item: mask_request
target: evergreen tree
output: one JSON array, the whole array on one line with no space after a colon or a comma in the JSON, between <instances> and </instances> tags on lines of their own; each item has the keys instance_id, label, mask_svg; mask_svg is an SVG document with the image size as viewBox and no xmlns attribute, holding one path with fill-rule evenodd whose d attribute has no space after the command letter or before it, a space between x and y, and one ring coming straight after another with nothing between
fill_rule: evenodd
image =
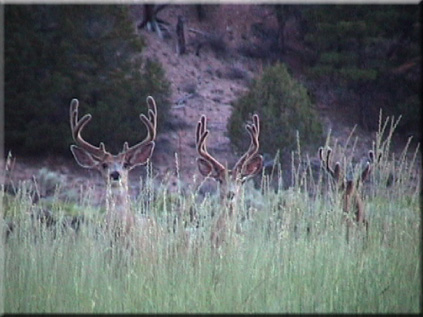
<instances>
[{"instance_id":1,"label":"evergreen tree","mask_svg":"<svg viewBox=\"0 0 423 317\"><path fill-rule=\"evenodd\" d=\"M147 111L146 98L149 94L155 98L160 110L159 117L165 117L168 106L169 85L160 66L152 61L144 61L139 57L145 43L135 33L135 27L129 19L128 6L70 5L7 5L5 10L5 144L7 149L37 153L44 152L69 152L68 147L72 141L69 125L69 105L72 98L80 99L80 114L91 113L94 117L85 130L87 139L94 144L104 141L109 151L120 151L124 140L133 143L143 138L146 133L139 119L139 113Z\"/></svg>"},{"instance_id":2,"label":"evergreen tree","mask_svg":"<svg viewBox=\"0 0 423 317\"><path fill-rule=\"evenodd\" d=\"M354 113L358 114L357 121L366 127L371 128L376 125L379 108L383 108L386 115L396 115L403 114L402 126L415 130L419 128L418 123L415 119L421 109L418 100L420 81L420 54L419 37L420 29L419 14L420 6L410 5L327 5L323 6L307 6L303 11L307 26L305 40L308 46L316 53L311 64L310 73L316 79L329 80L338 89L339 95L351 106L353 96L358 98ZM400 70L407 65L411 66L402 72Z\"/></svg>"},{"instance_id":3,"label":"evergreen tree","mask_svg":"<svg viewBox=\"0 0 423 317\"><path fill-rule=\"evenodd\" d=\"M322 141L322 127L317 117L306 89L290 75L284 64L277 63L273 66L266 68L261 77L254 81L253 85L246 95L237 100L228 124L228 130L233 144L240 149L244 149L248 146L246 134L244 127L245 120L250 119L251 115L255 112L259 114L261 121L261 142L260 147L261 151L274 155L278 149L286 154L295 149L297 145L297 132L300 138L301 146L307 147L315 145Z\"/></svg>"}]
</instances>

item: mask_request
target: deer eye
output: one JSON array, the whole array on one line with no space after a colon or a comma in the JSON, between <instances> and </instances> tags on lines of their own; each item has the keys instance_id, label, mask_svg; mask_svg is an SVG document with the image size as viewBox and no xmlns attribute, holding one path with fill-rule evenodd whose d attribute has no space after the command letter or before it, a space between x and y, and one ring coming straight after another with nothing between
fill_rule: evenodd
<instances>
[{"instance_id":1,"label":"deer eye","mask_svg":"<svg viewBox=\"0 0 423 317\"><path fill-rule=\"evenodd\" d=\"M106 163L102 163L101 166L104 170L108 168L108 164Z\"/></svg>"},{"instance_id":2,"label":"deer eye","mask_svg":"<svg viewBox=\"0 0 423 317\"><path fill-rule=\"evenodd\" d=\"M131 165L129 164L131 163L125 162L124 161L123 166L125 169L129 169Z\"/></svg>"}]
</instances>

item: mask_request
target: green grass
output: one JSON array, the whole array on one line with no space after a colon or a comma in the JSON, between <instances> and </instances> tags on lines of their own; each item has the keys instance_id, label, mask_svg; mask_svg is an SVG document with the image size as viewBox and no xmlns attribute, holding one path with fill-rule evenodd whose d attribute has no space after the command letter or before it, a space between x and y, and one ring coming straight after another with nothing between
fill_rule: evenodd
<instances>
[{"instance_id":1,"label":"green grass","mask_svg":"<svg viewBox=\"0 0 423 317\"><path fill-rule=\"evenodd\" d=\"M392 201L373 199L368 200L368 208L372 211L370 236L366 241L359 230L348 245L345 239L345 228L336 225L340 219L341 209L321 203L319 208L327 209L332 213L319 212L320 221L312 226L312 232L307 235L304 222L307 213L283 218L279 225L268 223L275 213L291 212L296 209L295 199L286 210L276 210L274 200L284 198L268 195L271 199L265 202L254 223L250 223L242 235L238 235L216 255L210 249L208 221L194 235L191 248L182 248L180 232L166 234L154 243L153 255L137 249L132 252L119 245L110 247L109 240L96 223L86 225L76 236L70 231L51 230L34 224L27 218L20 219L17 228L5 245L5 311L12 313L27 312L175 312L288 312L292 313L331 312L360 313L365 312L384 313L419 312L421 295L420 222L418 199ZM298 231L291 230L294 226L283 221L298 222ZM303 207L303 195L299 195L297 205ZM204 203L204 213L210 212Z\"/></svg>"},{"instance_id":2,"label":"green grass","mask_svg":"<svg viewBox=\"0 0 423 317\"><path fill-rule=\"evenodd\" d=\"M276 193L265 188L263 193L246 191L241 204L240 214L251 213L251 220L242 223L243 234L234 234L218 253L212 251L209 237L213 219L209 216L221 208L215 198L207 196L203 202L197 202L195 192L188 195L158 195L158 199L151 199L152 189L146 188L134 202L134 212L148 211L164 229L164 234L150 242L149 248L127 248L118 244L111 245L109 236L101 229L100 222L103 213L94 214L92 207L87 209L91 220L76 234L71 230L46 228L31 221L26 212L32 209L23 185L17 197L5 197L4 212L6 220L14 219L17 227L4 245L4 310L8 313L166 313L409 313L421 313L421 228L420 191L419 169L410 163L400 181L388 188L383 184L391 165L401 166L401 161L393 162L389 155L385 155L378 173L374 173L370 188L364 190L370 226L368 238L358 227L347 244L345 227L342 223L342 210L336 192L328 192L321 177L317 181L308 176L308 181L287 190L281 190ZM200 228L177 226L175 233L171 230L173 215L179 210L187 211L193 207L202 218ZM52 212L60 218L69 210L68 206L57 201L51 205ZM83 214L89 201L70 209ZM190 244L186 245L186 231L191 233ZM314 187L310 196L303 186Z\"/></svg>"}]
</instances>

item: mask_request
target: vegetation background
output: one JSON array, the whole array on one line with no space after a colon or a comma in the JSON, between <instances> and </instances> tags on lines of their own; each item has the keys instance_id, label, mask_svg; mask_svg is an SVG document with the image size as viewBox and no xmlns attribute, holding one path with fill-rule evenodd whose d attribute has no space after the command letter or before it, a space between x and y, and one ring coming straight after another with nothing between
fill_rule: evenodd
<instances>
[{"instance_id":1,"label":"vegetation background","mask_svg":"<svg viewBox=\"0 0 423 317\"><path fill-rule=\"evenodd\" d=\"M387 115L403 116L396 132L406 135L420 136L420 43L419 5L349 6L275 5L269 6L269 12L277 22L272 30L258 23L251 26L252 35L258 34L260 48L252 42L243 44L229 57L234 60L249 57L257 63L268 65L268 72L255 77L257 83L249 85L250 93L235 100L233 116L229 121L228 134L235 146L245 145L239 125L250 117L248 113L259 104L263 111L267 141L264 146L271 149L289 153L293 148L293 134L298 130L304 146L315 143L322 132L314 110L319 93L329 93L321 87L330 87L330 92L338 97L338 108L332 111L342 113L367 131L375 131L380 108ZM113 151L118 151L124 141L135 141L139 136L133 132L139 125L137 114L146 108L145 97L152 94L159 104L162 115L159 128L165 132L171 125L167 112L170 105L170 81L160 63L143 57L145 42L140 34L136 34L129 6L53 6L49 5L27 6L7 5L5 11L5 149L30 154L50 153L69 154L68 145L71 141L68 126L68 104L73 97L79 98L84 109L96 118L87 128L87 137L95 142L105 141ZM293 50L288 41L288 22L296 20L301 51ZM292 64L283 70L293 54L300 54L304 70L299 77L292 79ZM216 5L193 6L202 22L211 18ZM223 37L219 42L213 37L211 47L228 55L228 44ZM282 125L287 132L285 141L276 132ZM302 88L290 88L293 80ZM56 133L48 133L53 123Z\"/></svg>"},{"instance_id":2,"label":"vegetation background","mask_svg":"<svg viewBox=\"0 0 423 317\"><path fill-rule=\"evenodd\" d=\"M145 45L140 37L135 34L130 19L127 6L61 6L41 5L39 6L5 6L5 141L7 149L32 154L48 152L62 154L68 152L68 144L72 142L69 130L69 103L72 98L78 98L84 110L96 118L86 129L87 137L97 144L103 140L109 147L109 151L118 152L125 141L133 143L140 138L139 133L134 133L139 126L139 113L147 111L146 97L152 94L160 105L164 119L169 105L169 86L162 68L158 63L150 60L142 60L139 55ZM160 126L164 125L165 121L161 119ZM53 126L55 133L50 133Z\"/></svg>"},{"instance_id":3,"label":"vegetation background","mask_svg":"<svg viewBox=\"0 0 423 317\"><path fill-rule=\"evenodd\" d=\"M419 88L421 84L420 5L209 5L106 5L4 5L5 43L5 149L12 169L2 173L2 228L13 227L0 251L3 272L4 312L276 312L421 313L421 220L420 203L421 155L417 142L421 141ZM164 235L145 249L111 245L109 236L101 231L101 194L105 190L95 174L75 167L70 155L69 103L72 98L80 99L80 112L94 115L85 137L94 144L104 141L108 150L117 153L125 140L131 144L142 138L138 113L145 112L147 95L155 97L159 108L159 129L156 151L142 179L136 170L131 181L134 213L150 213L163 228ZM202 112L209 117L210 151L230 162L246 149L244 123L254 111L262 117L261 149L266 159L266 168L254 186L247 183L241 202L239 223L243 230L217 255L211 251L209 238L213 215L222 210L210 186L196 175L194 138L195 126ZM346 243L340 196L320 168L316 155L319 146L332 146L337 160L359 166L360 158L370 149L382 152L382 159L362 191L371 228L368 238L358 227L351 242ZM179 15L185 19L186 54L177 54L174 28ZM199 225L181 221L175 230L175 215L187 215L194 209L202 219ZM47 211L55 216L56 222L47 224L35 217ZM82 215L86 221L76 234L73 221ZM171 181L169 175L178 177L181 183Z\"/></svg>"}]
</instances>

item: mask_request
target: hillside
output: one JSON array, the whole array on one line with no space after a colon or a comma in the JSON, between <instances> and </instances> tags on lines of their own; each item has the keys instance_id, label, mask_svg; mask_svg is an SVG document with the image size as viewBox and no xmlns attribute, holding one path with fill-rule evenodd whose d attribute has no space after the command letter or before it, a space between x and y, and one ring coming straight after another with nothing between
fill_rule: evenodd
<instances>
[{"instance_id":1,"label":"hillside","mask_svg":"<svg viewBox=\"0 0 423 317\"><path fill-rule=\"evenodd\" d=\"M200 23L193 6L171 6L159 13L159 17L169 23L170 34L165 33L164 39L159 38L158 34L143 30L139 33L146 39L147 47L142 56L158 59L166 70L167 76L171 81L172 93L171 121L175 131L160 133L154 163L165 168L170 167L174 158L173 154L177 152L180 163L178 168L189 178L196 171L195 130L197 122L203 113L207 116L210 130L209 151L231 167L241 153L234 153L227 135L227 121L231 114L233 102L248 90L249 84L253 78L260 76L264 66L260 59L249 57L242 53L247 49L262 45L265 40L255 31L259 26L261 30L276 30L277 21L270 7L254 5L221 5L210 7L206 17ZM346 140L355 124L336 112L336 100L331 98L330 91L324 91L315 97L317 109L327 131L332 130L331 135L340 140ZM302 79L301 59L294 53L302 49L301 44L296 38L296 21L289 21L291 33L286 36L290 52L283 59L298 80ZM179 15L185 18L185 33L187 44L187 53L178 57L176 51L176 38L174 30ZM366 154L375 135L357 129L355 134L360 140L354 155L362 156ZM195 55L196 45L205 36L198 36L199 32L216 37L220 41L216 44L209 39L209 45L204 45L199 55ZM135 5L133 9L135 20L139 22L142 15L142 8ZM261 142L265 142L267 136L261 135ZM257 110L259 113L261 105L257 105ZM270 157L276 153L267 153ZM312 158L316 154L311 153Z\"/></svg>"},{"instance_id":2,"label":"hillside","mask_svg":"<svg viewBox=\"0 0 423 317\"><path fill-rule=\"evenodd\" d=\"M165 29L162 38L157 34L144 29L138 31L147 44L142 54L146 58L152 58L160 61L171 84L171 108L169 121L171 128L167 131L158 131L157 145L152 160L156 177L159 181L167 174L174 175L177 169L184 183L192 183L193 178L202 181L197 171L195 143L195 130L197 122L202 114L207 115L210 134L207 148L220 160L231 167L241 153L234 153L226 129L227 121L231 114L233 102L248 90L248 86L252 79L261 74L264 66L260 59L250 57L244 52L249 49L257 49L265 40L257 30L275 30L277 21L269 6L224 4L209 6L204 19L200 21L194 6L169 6L159 13L159 17L169 23L167 33ZM88 186L102 186L102 181L95 171L82 170L73 160L58 157L36 158L16 157L13 175L15 179L30 179L39 177L39 170L44 167L62 176L61 182L64 187L70 186L81 191ZM326 131L331 131L331 136L341 142L347 139L355 123L336 111L336 99L331 98L330 90L323 90L315 96L315 105L318 110ZM296 21L288 21L289 28L285 38L290 49L284 61L297 79L302 80L302 68L301 59L295 54L303 49L300 42L296 38ZM187 53L180 56L176 53L176 40L174 30L179 15L185 19L185 33L187 44ZM363 156L371 146L375 136L357 128L354 135L360 138L354 153L357 157ZM142 18L142 5L132 5L131 10L135 28ZM137 168L131 176L132 185L136 191L139 176L145 174L144 168ZM317 145L315 153L310 153L310 157L317 160ZM266 142L266 135L261 135L261 142ZM197 54L199 43L204 43ZM177 154L178 164L176 169L175 154ZM271 157L276 153L266 153ZM402 150L403 143L397 147ZM260 105L256 107L260 113Z\"/></svg>"}]
</instances>

